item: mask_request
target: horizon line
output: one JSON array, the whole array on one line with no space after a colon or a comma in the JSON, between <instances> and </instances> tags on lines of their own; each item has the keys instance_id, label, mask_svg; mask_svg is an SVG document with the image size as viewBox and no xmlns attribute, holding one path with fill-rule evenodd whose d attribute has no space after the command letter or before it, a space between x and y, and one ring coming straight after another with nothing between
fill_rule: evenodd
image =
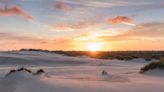
<instances>
[{"instance_id":1,"label":"horizon line","mask_svg":"<svg viewBox=\"0 0 164 92\"><path fill-rule=\"evenodd\" d=\"M96 51L82 50L55 50L41 49L36 49L30 48L28 49L18 49L4 50L0 50L0 52L11 51L24 51L22 50L26 51L24 50L31 51L29 50L33 51L31 50L38 51L51 51L49 52L53 51L51 52L56 51L62 51L69 52L73 51L78 52L78 51L83 52L142 52L146 51L144 52L149 51L154 51L154 52L158 51L162 52L160 51L164 51L164 50L100 50Z\"/></svg>"}]
</instances>

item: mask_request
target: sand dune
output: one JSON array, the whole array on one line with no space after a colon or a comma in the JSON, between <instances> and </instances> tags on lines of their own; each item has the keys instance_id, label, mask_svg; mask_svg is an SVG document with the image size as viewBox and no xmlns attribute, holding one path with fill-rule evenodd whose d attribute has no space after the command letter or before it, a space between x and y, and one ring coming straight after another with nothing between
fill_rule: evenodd
<instances>
[{"instance_id":1,"label":"sand dune","mask_svg":"<svg viewBox=\"0 0 164 92\"><path fill-rule=\"evenodd\" d=\"M5 52L0 53L0 92L164 92L164 87L163 89L164 82L162 82L164 79L163 75L158 75L156 70L148 73L150 74L139 74L139 69L148 62L134 61L130 61L108 60L102 60L85 57L70 57L51 53L39 52L30 52L11 52L3 53ZM16 69L24 65L30 69L34 72L38 69L43 68L46 72L46 74L35 76L32 74L24 71L16 72L6 77L4 76L12 69ZM106 75L102 75L102 70L104 70L108 73ZM159 74L164 71L158 71ZM157 76L151 76L155 74Z\"/></svg>"}]
</instances>

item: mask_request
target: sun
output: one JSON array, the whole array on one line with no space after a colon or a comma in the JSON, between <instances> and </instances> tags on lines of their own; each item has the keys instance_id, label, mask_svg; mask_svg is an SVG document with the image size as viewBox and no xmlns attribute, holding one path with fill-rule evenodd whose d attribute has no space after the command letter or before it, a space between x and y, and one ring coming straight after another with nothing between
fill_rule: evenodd
<instances>
[{"instance_id":1,"label":"sun","mask_svg":"<svg viewBox=\"0 0 164 92\"><path fill-rule=\"evenodd\" d=\"M102 45L103 44L99 42L95 42L93 43L88 43L86 47L88 49L86 50L93 51L99 51L101 49Z\"/></svg>"}]
</instances>

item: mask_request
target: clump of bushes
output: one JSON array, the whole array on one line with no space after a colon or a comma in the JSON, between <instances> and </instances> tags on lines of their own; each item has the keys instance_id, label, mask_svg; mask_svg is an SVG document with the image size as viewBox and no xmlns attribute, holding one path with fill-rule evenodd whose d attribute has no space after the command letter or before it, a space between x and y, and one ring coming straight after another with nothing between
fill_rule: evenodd
<instances>
[{"instance_id":1,"label":"clump of bushes","mask_svg":"<svg viewBox=\"0 0 164 92\"><path fill-rule=\"evenodd\" d=\"M36 74L35 72L34 75L38 75L46 72L42 69L38 69L40 70L37 70Z\"/></svg>"},{"instance_id":2,"label":"clump of bushes","mask_svg":"<svg viewBox=\"0 0 164 92\"><path fill-rule=\"evenodd\" d=\"M161 61L156 62L152 62L141 68L140 73L143 73L147 71L156 69L160 69L164 70L164 59L159 60Z\"/></svg>"},{"instance_id":3,"label":"clump of bushes","mask_svg":"<svg viewBox=\"0 0 164 92\"><path fill-rule=\"evenodd\" d=\"M29 69L23 67L21 68L20 68L14 71L23 71L23 70L27 72L31 73L33 72Z\"/></svg>"},{"instance_id":4,"label":"clump of bushes","mask_svg":"<svg viewBox=\"0 0 164 92\"><path fill-rule=\"evenodd\" d=\"M25 71L32 74L33 75L39 75L44 73L46 72L42 69L37 70L34 74L30 69L28 69L23 67L18 69L13 69L9 71L10 72L5 75L8 76L16 72L23 71Z\"/></svg>"}]
</instances>

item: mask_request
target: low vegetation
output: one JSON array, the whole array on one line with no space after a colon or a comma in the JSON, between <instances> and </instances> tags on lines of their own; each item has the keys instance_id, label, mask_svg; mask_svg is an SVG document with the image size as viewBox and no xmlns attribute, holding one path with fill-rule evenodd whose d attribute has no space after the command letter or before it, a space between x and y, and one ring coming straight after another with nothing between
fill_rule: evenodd
<instances>
[{"instance_id":1,"label":"low vegetation","mask_svg":"<svg viewBox=\"0 0 164 92\"><path fill-rule=\"evenodd\" d=\"M28 69L23 67L18 69L13 69L9 71L10 72L6 74L6 77L16 72L23 71L27 72L34 75L39 75L43 73L44 73L46 72L42 69L37 70L34 74L30 69Z\"/></svg>"},{"instance_id":2,"label":"low vegetation","mask_svg":"<svg viewBox=\"0 0 164 92\"><path fill-rule=\"evenodd\" d=\"M164 70L164 59L159 60L161 61L156 62L152 62L141 68L140 73L143 73L150 70L159 69Z\"/></svg>"}]
</instances>

